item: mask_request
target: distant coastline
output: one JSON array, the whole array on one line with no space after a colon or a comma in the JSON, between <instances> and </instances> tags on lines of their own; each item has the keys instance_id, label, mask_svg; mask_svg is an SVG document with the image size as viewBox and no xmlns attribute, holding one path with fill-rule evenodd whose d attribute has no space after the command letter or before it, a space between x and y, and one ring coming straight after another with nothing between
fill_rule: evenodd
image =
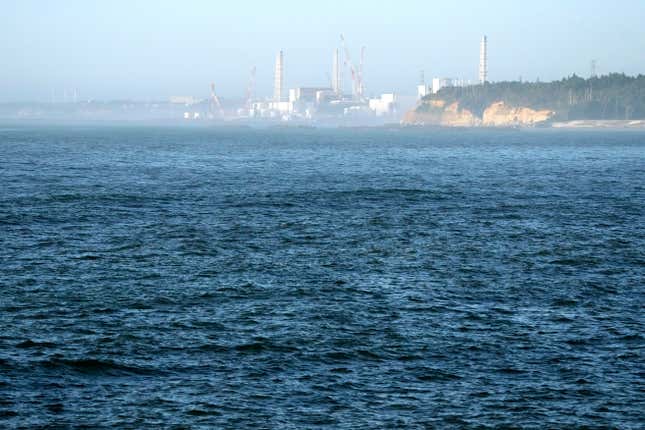
<instances>
[{"instance_id":1,"label":"distant coastline","mask_svg":"<svg viewBox=\"0 0 645 430\"><path fill-rule=\"evenodd\" d=\"M555 122L551 124L551 128L566 129L645 129L645 120L574 120L576 121L560 122Z\"/></svg>"},{"instance_id":2,"label":"distant coastline","mask_svg":"<svg viewBox=\"0 0 645 430\"><path fill-rule=\"evenodd\" d=\"M574 75L561 80L547 83L537 82L499 82L467 87L446 87L421 99L415 108L406 113L402 123L410 125L434 125L450 127L544 127L567 128L643 128L645 121L645 74L632 77L621 74L610 74L605 76L584 79Z\"/></svg>"}]
</instances>

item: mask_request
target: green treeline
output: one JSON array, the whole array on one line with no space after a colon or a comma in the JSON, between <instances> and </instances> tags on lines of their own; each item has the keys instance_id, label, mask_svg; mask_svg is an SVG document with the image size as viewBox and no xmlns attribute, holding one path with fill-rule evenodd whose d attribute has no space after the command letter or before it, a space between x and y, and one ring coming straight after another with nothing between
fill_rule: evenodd
<instances>
[{"instance_id":1,"label":"green treeline","mask_svg":"<svg viewBox=\"0 0 645 430\"><path fill-rule=\"evenodd\" d=\"M514 107L526 107L538 110L548 109L556 112L555 120L618 120L645 119L645 74L634 77L615 73L599 77L584 79L575 75L558 81L550 82L501 82L465 87L448 87L441 89L438 93L427 96L424 100L444 100L448 103L458 102L461 108L467 109L481 117L485 109L493 103L501 101ZM432 110L429 105L420 105L419 111Z\"/></svg>"}]
</instances>

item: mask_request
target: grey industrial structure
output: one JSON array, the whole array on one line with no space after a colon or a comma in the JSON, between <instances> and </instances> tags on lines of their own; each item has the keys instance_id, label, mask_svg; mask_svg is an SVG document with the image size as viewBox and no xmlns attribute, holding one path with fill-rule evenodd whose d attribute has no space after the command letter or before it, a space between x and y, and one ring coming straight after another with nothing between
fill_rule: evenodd
<instances>
[{"instance_id":1,"label":"grey industrial structure","mask_svg":"<svg viewBox=\"0 0 645 430\"><path fill-rule=\"evenodd\" d=\"M194 106L193 111L185 112L184 117L192 119L203 118L271 118L283 120L300 119L339 118L346 117L357 118L380 117L393 117L400 111L399 104L405 104L402 98L393 93L387 93L377 97L367 97L364 79L365 47L361 47L359 64L355 64L352 60L344 36L340 36L341 47L334 50L332 54L331 74L327 86L303 86L285 90L285 53L281 50L276 54L272 98L263 101L255 99L255 89L256 71L255 66L252 70L243 105L235 110L235 114L226 116L213 87L208 105L208 113L199 112L202 101L184 97L173 98L171 102ZM430 94L436 94L444 87L463 87L471 85L471 80L435 77L428 86L422 71L421 83L417 86L417 98L422 98ZM485 84L488 80L488 45L487 36L483 36L480 43L479 70L479 84ZM343 71L347 68L351 76L351 94L345 94L343 90Z\"/></svg>"},{"instance_id":2,"label":"grey industrial structure","mask_svg":"<svg viewBox=\"0 0 645 430\"><path fill-rule=\"evenodd\" d=\"M487 41L487 36L483 36L481 41L480 48L480 52L479 75L479 84L485 84L488 80L488 55L487 48L488 50Z\"/></svg>"}]
</instances>

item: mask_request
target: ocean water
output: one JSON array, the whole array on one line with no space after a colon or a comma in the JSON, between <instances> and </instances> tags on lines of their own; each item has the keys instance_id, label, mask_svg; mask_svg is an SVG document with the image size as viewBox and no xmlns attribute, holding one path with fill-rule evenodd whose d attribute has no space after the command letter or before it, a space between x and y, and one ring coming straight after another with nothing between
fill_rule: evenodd
<instances>
[{"instance_id":1,"label":"ocean water","mask_svg":"<svg viewBox=\"0 0 645 430\"><path fill-rule=\"evenodd\" d=\"M0 428L213 428L248 429L643 428L645 417L644 315L645 281L645 132L626 132L385 130L233 129L125 126L55 126L21 124L0 126Z\"/></svg>"}]
</instances>

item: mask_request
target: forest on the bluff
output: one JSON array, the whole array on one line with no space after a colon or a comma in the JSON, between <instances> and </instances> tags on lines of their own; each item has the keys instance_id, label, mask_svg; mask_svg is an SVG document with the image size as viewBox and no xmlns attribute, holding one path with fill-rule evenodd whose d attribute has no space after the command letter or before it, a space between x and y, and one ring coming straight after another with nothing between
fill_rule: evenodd
<instances>
[{"instance_id":1,"label":"forest on the bluff","mask_svg":"<svg viewBox=\"0 0 645 430\"><path fill-rule=\"evenodd\" d=\"M512 81L488 83L481 85L461 87L444 87L438 93L425 96L424 101L442 100L449 104L458 102L460 108L468 110L480 117L491 104L502 101L513 107L526 107L538 110L549 109L556 113L554 119L561 120L620 120L645 119L645 75L632 76L616 73L585 79L575 75L554 82L530 82ZM418 112L430 111L434 108L426 102L417 107Z\"/></svg>"}]
</instances>

